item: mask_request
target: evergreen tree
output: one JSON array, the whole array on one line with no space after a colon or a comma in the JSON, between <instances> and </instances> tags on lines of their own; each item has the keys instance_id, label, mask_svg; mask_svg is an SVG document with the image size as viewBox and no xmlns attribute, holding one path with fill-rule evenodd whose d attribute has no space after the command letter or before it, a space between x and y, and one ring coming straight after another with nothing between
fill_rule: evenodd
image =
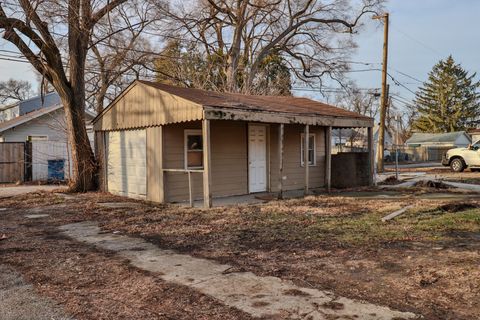
<instances>
[{"instance_id":1,"label":"evergreen tree","mask_svg":"<svg viewBox=\"0 0 480 320\"><path fill-rule=\"evenodd\" d=\"M433 67L428 79L419 90L416 94L415 105L418 112L418 117L413 124L413 129L423 132L428 132L437 133L458 131L467 129L473 126L474 122L480 118L480 95L477 91L480 85L480 82L475 82L475 78L476 74L469 75L467 71L462 68L460 64L456 64L451 55L446 60L442 60Z\"/></svg>"}]
</instances>

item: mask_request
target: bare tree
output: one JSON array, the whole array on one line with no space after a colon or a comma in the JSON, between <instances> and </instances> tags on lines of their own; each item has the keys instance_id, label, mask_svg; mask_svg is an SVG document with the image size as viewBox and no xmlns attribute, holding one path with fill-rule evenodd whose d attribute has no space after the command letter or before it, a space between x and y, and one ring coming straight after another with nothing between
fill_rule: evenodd
<instances>
[{"instance_id":1,"label":"bare tree","mask_svg":"<svg viewBox=\"0 0 480 320\"><path fill-rule=\"evenodd\" d=\"M6 3L0 3L0 28L3 38L17 47L18 49L39 73L53 86L60 96L64 106L68 131L68 139L71 149L73 175L70 186L70 191L88 191L96 188L96 176L97 166L87 134L85 124L85 99L86 95L85 84L86 59L92 36L97 25L111 13L126 2L126 0L97 1L89 0L67 0L63 1L47 0L11 0ZM62 44L66 44L66 50L62 50Z\"/></svg>"},{"instance_id":2,"label":"bare tree","mask_svg":"<svg viewBox=\"0 0 480 320\"><path fill-rule=\"evenodd\" d=\"M154 55L151 49L149 40L143 33L147 31L153 32L160 18L156 6L149 1L133 0L118 8L114 15L110 15L106 23L100 23L91 38L89 46L91 50L87 57L87 103L98 113L102 111L105 103L108 103L134 79L139 77L143 67L152 68Z\"/></svg>"},{"instance_id":3,"label":"bare tree","mask_svg":"<svg viewBox=\"0 0 480 320\"><path fill-rule=\"evenodd\" d=\"M335 98L335 104L345 109L370 117L375 118L378 114L380 106L379 104L380 96L379 90L373 89L363 90L359 88L352 81L349 84L345 86L341 93L337 94ZM357 130L350 130L348 138L352 147L355 141L363 140L366 136Z\"/></svg>"},{"instance_id":4,"label":"bare tree","mask_svg":"<svg viewBox=\"0 0 480 320\"><path fill-rule=\"evenodd\" d=\"M225 91L226 78L223 69L223 61L216 56L207 56L199 50L197 46L191 43L185 44L178 40L174 39L168 41L165 47L155 60L155 71L157 74L157 81L168 84L185 87L198 88L213 91ZM251 93L266 95L291 95L292 84L291 73L284 58L274 53L265 58L260 66L257 75L258 81L256 81L250 89Z\"/></svg>"},{"instance_id":5,"label":"bare tree","mask_svg":"<svg viewBox=\"0 0 480 320\"><path fill-rule=\"evenodd\" d=\"M286 59L295 76L306 82L321 80L326 74L334 79L340 79L343 73L348 67L347 59L351 50L356 48L351 35L359 26L361 17L368 13L376 13L383 0L362 0L358 9L351 4L360 2L345 0L325 1L302 0L195 0L191 1L175 1L174 9L165 13L169 18L169 34L183 37L198 44L208 57L215 57L222 60L222 71L225 76L225 87L221 90L228 91L252 93L255 81L261 81L258 72L267 57L273 54L277 54Z\"/></svg>"},{"instance_id":6,"label":"bare tree","mask_svg":"<svg viewBox=\"0 0 480 320\"><path fill-rule=\"evenodd\" d=\"M30 98L33 94L31 83L27 81L18 80L12 79L8 79L10 80L0 82L0 104L4 104L9 102L26 100L26 99Z\"/></svg>"}]
</instances>

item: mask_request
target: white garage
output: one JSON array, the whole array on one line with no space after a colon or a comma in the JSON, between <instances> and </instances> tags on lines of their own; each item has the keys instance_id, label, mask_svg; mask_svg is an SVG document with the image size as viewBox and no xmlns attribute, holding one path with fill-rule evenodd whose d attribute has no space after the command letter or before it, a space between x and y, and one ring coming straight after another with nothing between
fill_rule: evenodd
<instances>
[{"instance_id":1,"label":"white garage","mask_svg":"<svg viewBox=\"0 0 480 320\"><path fill-rule=\"evenodd\" d=\"M146 130L129 130L127 131L114 131L108 132L106 141L107 151L107 163L108 191L114 194L136 198L145 199L147 194L146 185Z\"/></svg>"}]
</instances>

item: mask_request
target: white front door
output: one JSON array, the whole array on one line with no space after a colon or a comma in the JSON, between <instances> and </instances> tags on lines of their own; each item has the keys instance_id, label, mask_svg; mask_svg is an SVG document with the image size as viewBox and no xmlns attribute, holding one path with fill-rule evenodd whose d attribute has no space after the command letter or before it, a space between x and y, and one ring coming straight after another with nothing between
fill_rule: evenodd
<instances>
[{"instance_id":1,"label":"white front door","mask_svg":"<svg viewBox=\"0 0 480 320\"><path fill-rule=\"evenodd\" d=\"M266 140L266 126L262 125L249 125L248 130L248 138L249 136L248 144L249 166L249 192L262 192L267 190L267 163Z\"/></svg>"}]
</instances>

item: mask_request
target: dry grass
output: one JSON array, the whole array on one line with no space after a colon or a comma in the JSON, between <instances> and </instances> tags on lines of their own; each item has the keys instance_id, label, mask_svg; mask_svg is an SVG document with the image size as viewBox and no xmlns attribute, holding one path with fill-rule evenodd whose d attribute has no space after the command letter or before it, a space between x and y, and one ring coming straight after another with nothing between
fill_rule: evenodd
<instances>
[{"instance_id":1,"label":"dry grass","mask_svg":"<svg viewBox=\"0 0 480 320\"><path fill-rule=\"evenodd\" d=\"M80 220L98 220L106 231L117 231L145 238L162 247L231 264L233 271L252 271L259 275L277 276L294 281L301 286L332 290L339 295L360 299L422 314L427 319L480 319L480 308L477 303L480 299L480 253L480 201L419 200L415 195L426 193L428 188L414 192L402 191L402 197L387 200L336 196L320 196L284 201L273 201L263 205L243 206L205 210L158 205L154 206L139 202L137 207L111 209L101 206L100 202L137 202L104 194L85 194L69 199L50 194L39 194L29 198L11 199L0 205L21 210L39 206L53 214L47 225L53 233L54 226ZM44 291L59 300L62 287L72 290L62 302L73 306L81 298L73 288L81 283L90 283L81 291L84 296L91 292L101 292L96 297L113 295L113 291L101 291L94 281L96 272L103 276L111 272L108 285L117 290L126 282L132 289L119 299L126 304L137 294L138 286L149 298L142 299L142 308L153 308L158 312L175 315L173 301L163 304L151 298L164 295L148 284L155 279L155 275L141 275L113 257L65 239L46 241L40 231L46 227L33 224L26 227L31 234L39 233L34 243L17 245L18 251L9 252L9 262L31 273L33 281L38 281L53 265L55 274L65 272L67 276L47 278L42 283L51 285L57 282L55 291ZM225 311L233 319L240 319L245 316L226 309L204 297L189 293L191 300L206 310L208 320ZM387 223L381 223L381 217L409 204L415 204L415 208ZM94 298L90 303L99 308L119 308L120 304L97 302ZM166 289L164 282L159 288L173 294L173 299L185 289ZM92 311L81 319L94 319L99 314ZM19 225L20 221L8 216L9 225ZM75 261L74 266L54 261L71 261ZM39 252L45 253L44 259L38 257ZM37 258L43 261L34 268ZM76 267L82 274L75 275ZM192 319L201 319L190 313Z\"/></svg>"}]
</instances>

